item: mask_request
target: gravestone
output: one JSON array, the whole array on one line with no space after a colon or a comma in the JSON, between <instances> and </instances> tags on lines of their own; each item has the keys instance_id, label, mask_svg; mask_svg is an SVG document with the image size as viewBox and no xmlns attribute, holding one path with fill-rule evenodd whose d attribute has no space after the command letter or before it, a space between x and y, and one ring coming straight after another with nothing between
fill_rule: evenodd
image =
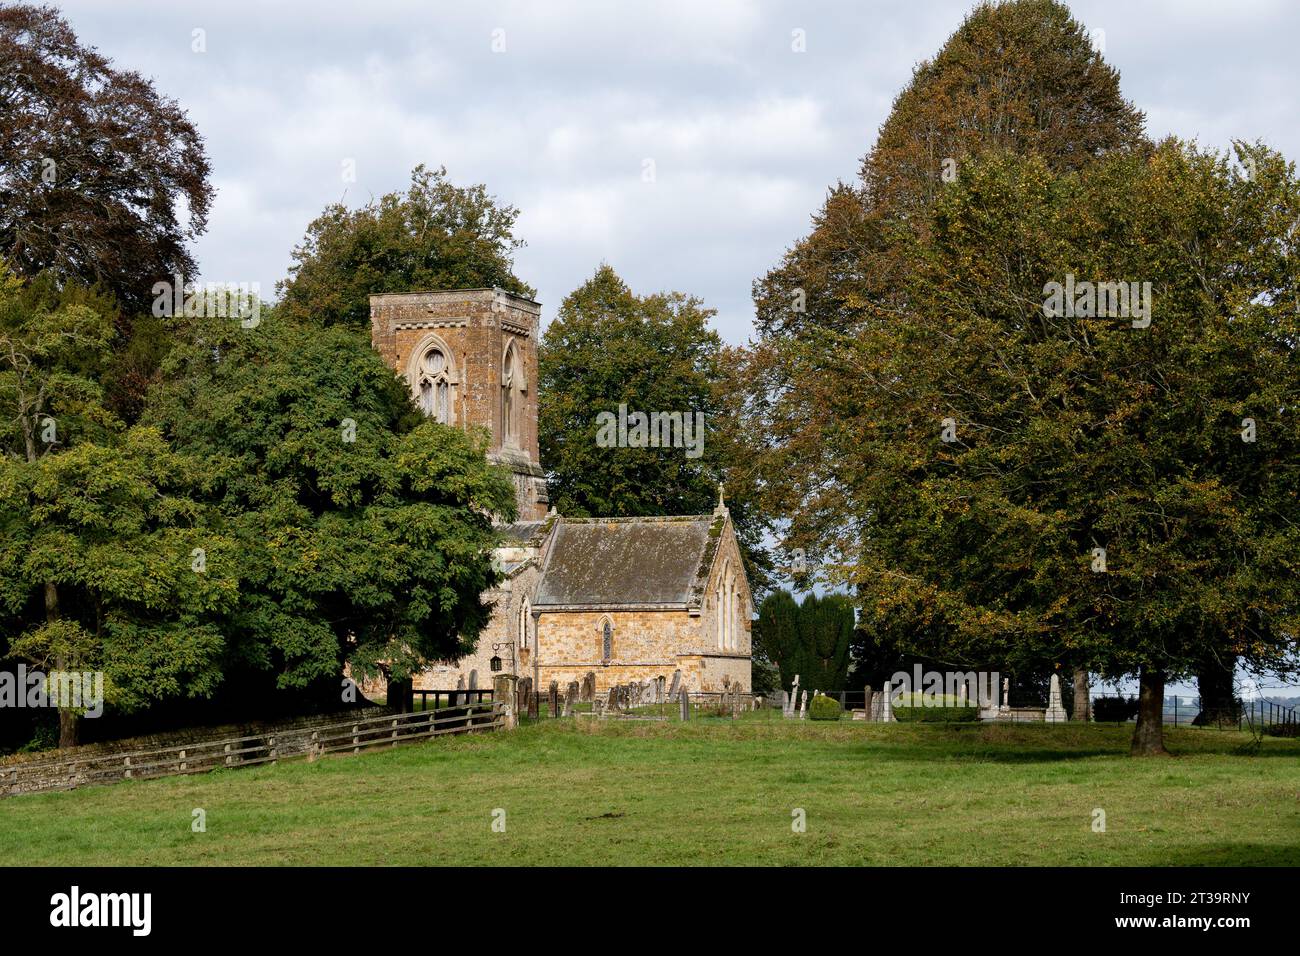
<instances>
[{"instance_id":1,"label":"gravestone","mask_svg":"<svg viewBox=\"0 0 1300 956\"><path fill-rule=\"evenodd\" d=\"M516 712L526 712L529 708L529 703L532 693L532 677L523 677L517 683L517 688L516 695L517 699Z\"/></svg>"},{"instance_id":2,"label":"gravestone","mask_svg":"<svg viewBox=\"0 0 1300 956\"><path fill-rule=\"evenodd\" d=\"M584 678L584 683L582 691L582 700L585 702L591 702L595 700L596 694L596 676L594 671L589 671Z\"/></svg>"},{"instance_id":3,"label":"gravestone","mask_svg":"<svg viewBox=\"0 0 1300 956\"><path fill-rule=\"evenodd\" d=\"M680 719L687 722L690 718L690 712L689 695L684 686L680 691L679 697L680 703Z\"/></svg>"},{"instance_id":4,"label":"gravestone","mask_svg":"<svg viewBox=\"0 0 1300 956\"><path fill-rule=\"evenodd\" d=\"M791 714L790 694L782 689L781 696L781 700L783 717L789 718Z\"/></svg>"},{"instance_id":5,"label":"gravestone","mask_svg":"<svg viewBox=\"0 0 1300 956\"><path fill-rule=\"evenodd\" d=\"M872 714L873 696L873 687L868 683L864 688L864 708L867 721L871 721L873 718Z\"/></svg>"},{"instance_id":6,"label":"gravestone","mask_svg":"<svg viewBox=\"0 0 1300 956\"><path fill-rule=\"evenodd\" d=\"M548 691L549 701L549 716L554 718L559 716L559 686L558 681L552 680L549 685Z\"/></svg>"},{"instance_id":7,"label":"gravestone","mask_svg":"<svg viewBox=\"0 0 1300 956\"><path fill-rule=\"evenodd\" d=\"M806 715L808 699L808 693L805 689L801 694L800 703L800 711L799 715L800 719L804 719Z\"/></svg>"},{"instance_id":8,"label":"gravestone","mask_svg":"<svg viewBox=\"0 0 1300 956\"><path fill-rule=\"evenodd\" d=\"M460 692L465 691L465 679L463 674L459 675L456 689L458 692L454 697L454 706L464 706L466 695Z\"/></svg>"},{"instance_id":9,"label":"gravestone","mask_svg":"<svg viewBox=\"0 0 1300 956\"><path fill-rule=\"evenodd\" d=\"M681 672L679 669L674 671L671 684L668 693L670 699L675 699L679 696L681 689Z\"/></svg>"},{"instance_id":10,"label":"gravestone","mask_svg":"<svg viewBox=\"0 0 1300 956\"><path fill-rule=\"evenodd\" d=\"M530 690L528 702L528 714L531 719L535 720L539 718L540 714L540 693L530 685Z\"/></svg>"},{"instance_id":11,"label":"gravestone","mask_svg":"<svg viewBox=\"0 0 1300 956\"><path fill-rule=\"evenodd\" d=\"M575 681L571 681L568 685L565 698L563 716L568 717L575 715L579 694L579 682Z\"/></svg>"},{"instance_id":12,"label":"gravestone","mask_svg":"<svg viewBox=\"0 0 1300 956\"><path fill-rule=\"evenodd\" d=\"M892 681L887 680L884 685L882 692L881 707L881 715L880 720L883 722L890 722L894 720L892 709Z\"/></svg>"},{"instance_id":13,"label":"gravestone","mask_svg":"<svg viewBox=\"0 0 1300 956\"><path fill-rule=\"evenodd\" d=\"M1003 693L1001 709L1004 713L1010 711L1010 704L1009 700L1010 694L1010 683L1009 678L1004 678L1003 683Z\"/></svg>"},{"instance_id":14,"label":"gravestone","mask_svg":"<svg viewBox=\"0 0 1300 956\"><path fill-rule=\"evenodd\" d=\"M612 685L608 691L607 708L610 711L617 711L619 702L619 689L617 685Z\"/></svg>"},{"instance_id":15,"label":"gravestone","mask_svg":"<svg viewBox=\"0 0 1300 956\"><path fill-rule=\"evenodd\" d=\"M472 691L478 688L477 670L472 668L469 674L468 689ZM467 702L471 701L473 695L467 695Z\"/></svg>"},{"instance_id":16,"label":"gravestone","mask_svg":"<svg viewBox=\"0 0 1300 956\"><path fill-rule=\"evenodd\" d=\"M666 678L661 675L655 679L656 695L656 704L661 704L665 702L666 686Z\"/></svg>"},{"instance_id":17,"label":"gravestone","mask_svg":"<svg viewBox=\"0 0 1300 956\"><path fill-rule=\"evenodd\" d=\"M1044 717L1045 721L1049 723L1065 722L1068 718L1062 702L1060 683L1058 674L1052 673L1050 683L1049 704Z\"/></svg>"}]
</instances>

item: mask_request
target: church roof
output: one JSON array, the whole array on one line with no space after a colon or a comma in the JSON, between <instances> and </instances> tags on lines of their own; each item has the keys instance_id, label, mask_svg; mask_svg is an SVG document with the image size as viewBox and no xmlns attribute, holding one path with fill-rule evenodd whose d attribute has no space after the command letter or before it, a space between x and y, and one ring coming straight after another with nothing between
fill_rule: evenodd
<instances>
[{"instance_id":1,"label":"church roof","mask_svg":"<svg viewBox=\"0 0 1300 956\"><path fill-rule=\"evenodd\" d=\"M607 519L559 519L533 606L563 607L668 605L699 606L725 522L725 516L705 515L699 516Z\"/></svg>"}]
</instances>

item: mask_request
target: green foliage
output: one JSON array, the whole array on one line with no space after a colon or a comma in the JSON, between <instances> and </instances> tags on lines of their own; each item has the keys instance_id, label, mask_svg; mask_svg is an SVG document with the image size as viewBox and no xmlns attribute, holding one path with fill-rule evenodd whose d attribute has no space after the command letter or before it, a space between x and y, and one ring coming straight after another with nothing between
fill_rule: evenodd
<instances>
[{"instance_id":1,"label":"green foliage","mask_svg":"<svg viewBox=\"0 0 1300 956\"><path fill-rule=\"evenodd\" d=\"M703 457L690 458L679 448L601 448L597 443L600 412L618 413L620 403L630 412L670 411L704 413L706 428L715 428L718 405L712 389L719 375L720 338L707 325L714 313L696 299L677 293L636 296L608 265L602 265L588 282L567 296L543 337L539 351L541 404L538 423L541 458L547 465L550 500L562 515L611 517L708 513L716 502L722 470L712 441L705 437Z\"/></svg>"},{"instance_id":2,"label":"green foliage","mask_svg":"<svg viewBox=\"0 0 1300 956\"><path fill-rule=\"evenodd\" d=\"M459 188L447 180L445 167L430 171L421 164L413 170L408 191L389 193L354 211L340 203L332 204L310 224L303 242L293 250L289 277L278 284L280 313L287 319L324 326L341 325L360 330L369 328L369 295L379 293L498 287L530 298L535 292L513 274L512 256L524 243L512 234L519 210L498 204L483 185Z\"/></svg>"},{"instance_id":3,"label":"green foliage","mask_svg":"<svg viewBox=\"0 0 1300 956\"><path fill-rule=\"evenodd\" d=\"M809 703L808 712L809 718L815 720L840 720L844 711L837 700L824 694L816 694Z\"/></svg>"},{"instance_id":4,"label":"green foliage","mask_svg":"<svg viewBox=\"0 0 1300 956\"><path fill-rule=\"evenodd\" d=\"M1297 277L1293 224L1300 216L1300 193L1292 166L1267 148L1237 144L1236 157L1251 175L1234 174L1227 158L1173 142L1154 147L1144 139L1140 115L1119 96L1118 84L1063 5L1045 0L980 6L900 98L864 168L861 187L833 189L810 234L755 289L761 340L753 365L759 456L771 509L791 515L788 543L835 560L833 582L855 589L866 631L914 654L1025 675L1065 664L1115 676L1142 671L1158 701L1163 678L1190 674L1201 661L1242 659L1255 670L1290 670L1297 626L1297 528L1280 517L1293 509L1300 431L1289 409L1297 389ZM1115 319L1044 315L1046 282L1151 282L1156 312L1145 330ZM1241 441L1247 417L1265 438ZM1106 548L1107 571L1093 571L1098 548ZM939 176L945 158L957 159L954 177Z\"/></svg>"},{"instance_id":5,"label":"green foliage","mask_svg":"<svg viewBox=\"0 0 1300 956\"><path fill-rule=\"evenodd\" d=\"M590 280L566 297L539 347L540 383L539 442L542 462L547 466L549 499L562 515L611 517L701 514L714 510L718 481L726 481L727 501L753 589L761 591L769 562L761 546L765 524L736 441L728 365L734 358L707 324L715 313L696 298L675 292L636 296L608 265L602 265ZM618 414L622 404L628 413L673 412L704 415L703 453L689 458L685 448L599 447L600 413Z\"/></svg>"},{"instance_id":6,"label":"green foliage","mask_svg":"<svg viewBox=\"0 0 1300 956\"><path fill-rule=\"evenodd\" d=\"M220 678L218 663L223 643L216 621L233 606L237 592L231 575L193 573L191 551L202 541L218 552L230 544L221 534L204 530L205 514L192 497L202 478L201 462L174 453L155 428L124 428L104 405L98 377L110 353L111 321L71 287L54 296L46 282L24 286L0 274L0 407L5 408L5 456L0 463L0 618L14 637L7 653L44 669L104 670L106 701L126 711L166 697L208 695Z\"/></svg>"},{"instance_id":7,"label":"green foliage","mask_svg":"<svg viewBox=\"0 0 1300 956\"><path fill-rule=\"evenodd\" d=\"M901 722L979 722L979 707L961 703L959 698L942 694L928 695L920 690L909 693L900 694L891 709L896 719Z\"/></svg>"},{"instance_id":8,"label":"green foliage","mask_svg":"<svg viewBox=\"0 0 1300 956\"><path fill-rule=\"evenodd\" d=\"M345 658L359 675L383 670L400 681L432 660L454 658L472 650L490 612L479 596L496 582L489 551L496 540L490 515L513 516L513 494L506 475L484 459L486 437L428 421L411 406L408 392L361 335L351 329L302 326L272 312L253 330L220 320L195 322L164 365L167 380L153 395L147 415L183 453L205 462L203 503L215 513L214 524L235 546L208 552L208 570L238 580L240 603L222 623L231 669L273 674L279 688L299 688L339 676Z\"/></svg>"},{"instance_id":9,"label":"green foliage","mask_svg":"<svg viewBox=\"0 0 1300 956\"><path fill-rule=\"evenodd\" d=\"M843 595L807 596L801 606L788 591L775 591L764 599L759 608L759 618L755 625L756 642L763 652L779 669L782 686L788 690L792 688L794 677L799 675L801 687L836 694L845 689L849 660L849 653L854 631L853 603Z\"/></svg>"}]
</instances>

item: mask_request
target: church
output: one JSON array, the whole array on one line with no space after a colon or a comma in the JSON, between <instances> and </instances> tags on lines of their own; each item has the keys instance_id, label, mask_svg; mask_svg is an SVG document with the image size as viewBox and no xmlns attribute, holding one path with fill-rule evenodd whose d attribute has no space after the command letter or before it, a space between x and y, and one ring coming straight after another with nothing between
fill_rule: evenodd
<instances>
[{"instance_id":1,"label":"church","mask_svg":"<svg viewBox=\"0 0 1300 956\"><path fill-rule=\"evenodd\" d=\"M614 685L681 675L682 685L693 691L750 690L752 598L730 515L720 492L717 507L710 514L644 518L572 518L550 510L539 453L537 380L540 304L498 289L377 294L370 298L372 345L406 381L421 411L450 426L486 428L491 436L488 458L512 474L519 518L501 527L502 542L493 555L502 576L497 588L484 596L495 608L472 656L431 666L414 680L417 690L490 685L490 660L496 655L508 670L542 688L557 680L561 688L594 672L599 694ZM663 449L646 453L673 454L681 450Z\"/></svg>"}]
</instances>

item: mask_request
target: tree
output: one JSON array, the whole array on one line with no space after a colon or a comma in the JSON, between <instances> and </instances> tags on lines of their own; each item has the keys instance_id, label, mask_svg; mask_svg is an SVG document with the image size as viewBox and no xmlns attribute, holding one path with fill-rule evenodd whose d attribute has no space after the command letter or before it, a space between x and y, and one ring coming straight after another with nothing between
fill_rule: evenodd
<instances>
[{"instance_id":1,"label":"tree","mask_svg":"<svg viewBox=\"0 0 1300 956\"><path fill-rule=\"evenodd\" d=\"M754 451L771 511L793 516L788 542L823 560L842 581L855 578L850 568L872 555L881 577L865 581L860 598L869 628L916 635L915 653L940 648L949 660L977 659L1015 672L1065 664L1083 687L1089 664L1083 633L1115 624L1099 612L1048 625L1027 610L1060 595L1071 561L1054 550L1082 546L1067 511L1023 507L1024 488L997 488L983 478L1008 472L1029 486L1068 480L1075 463L1034 447L1048 476L1012 468L995 454L969 459L976 476L929 470L938 408L978 409L987 422L979 437L1019 434L1031 417L997 379L997 369L1028 362L1028 382L1065 360L1070 348L1059 341L998 341L1006 328L1036 329L1032 316L1045 277L1095 266L1121 275L1164 274L1169 264L1135 248L1147 241L1177 262L1201 256L1197 231L1206 225L1223 231L1225 220L1197 223L1145 177L1150 196L1125 195L1119 187L1085 198L1069 196L1091 165L1138 161L1153 150L1142 132L1142 116L1120 96L1117 78L1061 3L1023 0L976 9L933 61L920 66L863 164L861 185L833 189L809 236L791 249L780 266L754 285L761 339L751 360ZM1011 157L1033 158L1035 172L1020 182L983 183L989 218L946 222L936 208L987 165ZM1150 199L1183 229L1176 241L1160 242L1160 226L1132 230L1129 247L1094 217L1084 216L1091 234L1063 229L1089 201L1109 202L1114 220ZM1195 628L1227 628L1201 641L1226 661L1243 632L1212 615L1201 615ZM1085 416L1073 397L1038 385L1031 394ZM879 469L874 504L861 500L862 469ZM1062 418L1052 438L1078 452L1069 422ZM945 509L956 509L969 520L955 529ZM1108 262L1085 247L1103 240ZM946 245L935 243L929 232L947 227ZM1033 199L1014 210L1013 189ZM971 248L971 234L990 248ZM1089 530L1098 515L1080 519ZM998 553L979 553L991 541ZM916 287L922 273L930 290Z\"/></svg>"},{"instance_id":2,"label":"tree","mask_svg":"<svg viewBox=\"0 0 1300 956\"><path fill-rule=\"evenodd\" d=\"M1141 149L1145 144L1143 115L1121 94L1118 72L1104 61L1086 30L1073 18L1067 6L1055 0L1018 0L1002 3L981 2L933 59L917 65L909 86L898 96L873 148L862 163L861 177L869 207L893 217L922 223L945 183L959 177L966 160L990 151L1038 156L1054 172L1074 171L1111 152Z\"/></svg>"},{"instance_id":3,"label":"tree","mask_svg":"<svg viewBox=\"0 0 1300 956\"><path fill-rule=\"evenodd\" d=\"M836 508L805 512L798 518L827 551L843 556L840 579L857 590L868 622L907 623L913 651L968 667L1007 661L1013 670L1069 661L1112 676L1138 674L1141 688L1134 753L1162 753L1161 714L1165 679L1189 675L1209 656L1239 655L1253 668L1286 671L1297 631L1296 528L1282 517L1296 489L1292 468L1300 430L1285 408L1298 385L1297 271L1291 226L1300 212L1300 189L1289 164L1261 147L1242 147L1238 157L1253 175L1233 175L1225 158L1169 142L1147 155L1116 153L1076 173L1051 173L1042 161L1006 155L974 162L937 204L933 224L907 248L909 322L863 321L803 400L822 404L838 429L825 444L826 469L793 476L793 486L813 501L824 486L837 489ZM1048 293L1051 281L1149 282L1151 310L1118 317L1092 311L1082 290L1075 309L1059 311Z\"/></svg>"},{"instance_id":4,"label":"tree","mask_svg":"<svg viewBox=\"0 0 1300 956\"><path fill-rule=\"evenodd\" d=\"M836 695L846 687L854 625L853 603L844 595L807 596L800 605L788 591L780 590L769 594L760 605L757 626L758 641L764 652L779 669L781 684L788 690L792 688L795 675L799 676L801 688Z\"/></svg>"},{"instance_id":5,"label":"tree","mask_svg":"<svg viewBox=\"0 0 1300 956\"><path fill-rule=\"evenodd\" d=\"M197 463L172 454L156 431L140 428L125 431L105 406L97 375L108 358L112 329L110 317L87 306L84 292L66 284L53 299L49 282L21 283L10 272L0 270L0 404L5 422L0 479L0 612L14 638L8 652L49 671L103 671L105 700L127 712L166 696L207 694L220 677L214 666L222 643L212 621L234 596L233 581L219 574L195 574L191 556L204 516L190 495L202 471ZM59 707L60 747L77 744L80 710L65 702ZM214 551L225 547L222 537L209 534L206 540Z\"/></svg>"},{"instance_id":6,"label":"tree","mask_svg":"<svg viewBox=\"0 0 1300 956\"><path fill-rule=\"evenodd\" d=\"M0 207L0 253L22 277L50 271L64 281L72 279L110 291L126 311L147 311L153 282L196 271L186 243L203 234L213 195L203 140L179 106L156 91L153 84L135 72L115 70L108 59L80 43L71 28L51 6L11 5L0 7Z\"/></svg>"},{"instance_id":7,"label":"tree","mask_svg":"<svg viewBox=\"0 0 1300 956\"><path fill-rule=\"evenodd\" d=\"M239 584L240 603L222 623L227 678L254 693L317 687L339 680L345 662L357 677L381 672L400 683L433 660L452 659L472 651L492 609L480 597L497 581L490 557L496 538L491 515L512 516L514 497L507 475L484 459L487 437L429 421L414 408L406 388L357 331L296 324L272 310L254 329L218 320L191 321L164 365L165 382L152 393L146 420L160 428L178 452L207 462L210 470L204 502L218 514L217 527L237 545L223 558Z\"/></svg>"},{"instance_id":8,"label":"tree","mask_svg":"<svg viewBox=\"0 0 1300 956\"><path fill-rule=\"evenodd\" d=\"M639 296L606 264L566 298L543 336L539 351L540 379L539 444L551 502L562 515L610 517L710 513L718 500L718 482L726 483L727 502L745 557L752 586L760 589L768 562L762 550L763 525L736 432L737 351L726 349L708 323L715 313L696 298L675 291ZM684 426L674 446L611 447L601 438L603 427L619 414L678 413Z\"/></svg>"},{"instance_id":9,"label":"tree","mask_svg":"<svg viewBox=\"0 0 1300 956\"><path fill-rule=\"evenodd\" d=\"M353 211L340 203L331 204L309 225L304 240L293 251L289 277L278 284L281 313L286 319L326 326L342 325L357 329L369 329L369 295L427 289L469 289L498 287L529 298L536 292L513 274L512 256L524 243L512 234L519 210L512 206L498 204L483 185L459 188L447 180L445 167L430 171L421 164L413 170L408 191L390 193Z\"/></svg>"}]
</instances>

